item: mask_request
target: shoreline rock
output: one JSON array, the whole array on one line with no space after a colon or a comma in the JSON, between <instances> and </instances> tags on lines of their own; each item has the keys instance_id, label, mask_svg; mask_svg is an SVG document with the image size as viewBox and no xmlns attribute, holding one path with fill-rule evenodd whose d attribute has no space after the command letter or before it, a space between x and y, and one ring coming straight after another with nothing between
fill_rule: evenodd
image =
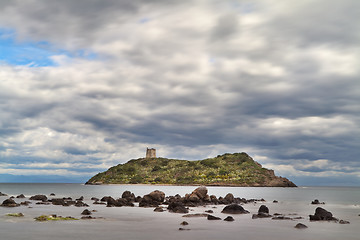
<instances>
[{"instance_id":1,"label":"shoreline rock","mask_svg":"<svg viewBox=\"0 0 360 240\"><path fill-rule=\"evenodd\" d=\"M338 221L338 219L333 217L332 213L320 207L318 207L317 209L316 207L315 214L313 215L309 215L310 219L310 221Z\"/></svg>"},{"instance_id":2,"label":"shoreline rock","mask_svg":"<svg viewBox=\"0 0 360 240\"><path fill-rule=\"evenodd\" d=\"M237 204L232 204L230 205L229 205L225 207L224 208L221 212L221 213L234 214L246 214L250 212L246 210L241 206Z\"/></svg>"},{"instance_id":3,"label":"shoreline rock","mask_svg":"<svg viewBox=\"0 0 360 240\"><path fill-rule=\"evenodd\" d=\"M5 200L4 200L2 204L1 205L1 206L6 207L17 207L21 205L17 203L12 199L10 198Z\"/></svg>"}]
</instances>

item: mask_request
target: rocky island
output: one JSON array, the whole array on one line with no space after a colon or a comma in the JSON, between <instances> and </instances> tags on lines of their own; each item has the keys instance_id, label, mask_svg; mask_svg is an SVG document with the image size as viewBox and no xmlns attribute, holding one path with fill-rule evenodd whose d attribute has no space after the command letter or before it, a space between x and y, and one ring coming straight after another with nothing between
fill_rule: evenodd
<instances>
[{"instance_id":1,"label":"rocky island","mask_svg":"<svg viewBox=\"0 0 360 240\"><path fill-rule=\"evenodd\" d=\"M229 186L260 187L296 187L295 184L286 178L276 176L273 170L266 169L260 164L254 160L246 153L238 153L218 155L217 157L194 161L162 158L158 158L153 154L147 154L146 158L133 159L124 164L120 164L94 176L85 183L87 184L158 184L181 185Z\"/></svg>"}]
</instances>

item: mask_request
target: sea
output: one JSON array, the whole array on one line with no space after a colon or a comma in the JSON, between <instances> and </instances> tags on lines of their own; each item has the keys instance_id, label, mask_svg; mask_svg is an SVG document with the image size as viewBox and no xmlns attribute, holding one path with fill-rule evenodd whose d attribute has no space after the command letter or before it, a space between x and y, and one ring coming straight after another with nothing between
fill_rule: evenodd
<instances>
[{"instance_id":1,"label":"sea","mask_svg":"<svg viewBox=\"0 0 360 240\"><path fill-rule=\"evenodd\" d=\"M72 206L68 207L49 205L38 205L35 200L28 206L21 206L13 208L0 207L0 239L13 240L53 240L68 239L105 240L122 239L126 240L155 239L159 240L184 239L224 239L265 239L269 240L278 239L305 240L360 239L360 187L299 187L295 188L247 187L207 187L209 195L214 195L218 197L231 193L236 197L251 199L264 199L266 202L256 201L242 205L251 214L232 215L235 221L231 222L221 221L210 221L203 217L187 218L181 214L166 212L154 212L153 208L127 207L109 207L93 204L92 197L100 198L104 196L121 197L122 193L127 190L132 192L137 196L142 196L156 190L162 191L168 196L179 194L183 196L187 193L191 193L197 186L128 185L103 185L28 183L0 183L0 192L9 195L0 197L0 203L11 196L25 195L26 199L13 198L17 202L28 200L29 197L38 194L43 194L51 198L50 193L55 194L55 198L70 197L74 199L83 196L94 219L88 220L60 221L38 222L33 219L37 216L55 214L59 216L70 216L81 219L81 212L86 208ZM349 225L336 222L313 222L309 221L309 215L314 214L316 207L321 207L329 211L338 219L348 221ZM190 208L190 213L203 213L208 210L213 210L213 215L223 219L229 215L221 212L225 205L209 205ZM266 205L272 215L281 214L289 218L285 220L275 220L270 218L258 219L252 219L252 214L256 214L261 205ZM11 217L6 214L22 212L25 217ZM304 229L297 229L293 227L299 223L305 224L308 228ZM312 206L311 202L316 199L325 204ZM183 226L179 224L186 220L190 225Z\"/></svg>"}]
</instances>

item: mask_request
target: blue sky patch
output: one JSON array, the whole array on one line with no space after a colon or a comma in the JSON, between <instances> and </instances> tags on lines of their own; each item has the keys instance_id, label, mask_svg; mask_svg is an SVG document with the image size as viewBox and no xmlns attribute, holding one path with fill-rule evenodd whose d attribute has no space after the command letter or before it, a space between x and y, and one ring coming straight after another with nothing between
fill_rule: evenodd
<instances>
[{"instance_id":1,"label":"blue sky patch","mask_svg":"<svg viewBox=\"0 0 360 240\"><path fill-rule=\"evenodd\" d=\"M34 42L30 41L24 41L20 42L16 40L16 33L13 31L0 28L0 62L4 62L11 65L27 65L31 67L36 67L53 66L57 64L51 59L51 56L58 55L65 55L71 58L75 57L88 59L91 60L95 59L97 55L87 50L81 49L73 53L62 49L58 49L50 43L45 41Z\"/></svg>"}]
</instances>

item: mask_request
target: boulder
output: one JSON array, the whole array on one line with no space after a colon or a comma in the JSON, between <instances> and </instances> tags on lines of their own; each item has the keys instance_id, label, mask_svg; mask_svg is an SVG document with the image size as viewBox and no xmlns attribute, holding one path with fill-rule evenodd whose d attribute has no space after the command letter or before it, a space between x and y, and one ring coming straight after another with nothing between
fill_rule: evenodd
<instances>
[{"instance_id":1,"label":"boulder","mask_svg":"<svg viewBox=\"0 0 360 240\"><path fill-rule=\"evenodd\" d=\"M216 196L214 195L210 195L210 199L211 203L215 204L215 205L219 203L219 202Z\"/></svg>"},{"instance_id":2,"label":"boulder","mask_svg":"<svg viewBox=\"0 0 360 240\"><path fill-rule=\"evenodd\" d=\"M43 201L43 202L47 201L47 197L44 195L33 195L35 196L31 196L30 199L30 200Z\"/></svg>"},{"instance_id":3,"label":"boulder","mask_svg":"<svg viewBox=\"0 0 360 240\"><path fill-rule=\"evenodd\" d=\"M167 208L169 212L178 213L188 213L188 209L182 204L184 203L178 202L171 202L168 206L168 208Z\"/></svg>"},{"instance_id":4,"label":"boulder","mask_svg":"<svg viewBox=\"0 0 360 240\"><path fill-rule=\"evenodd\" d=\"M332 213L320 207L318 207L317 209L316 207L315 214L313 215L309 215L310 219L310 221L336 221L337 219L333 217Z\"/></svg>"},{"instance_id":5,"label":"boulder","mask_svg":"<svg viewBox=\"0 0 360 240\"><path fill-rule=\"evenodd\" d=\"M237 204L233 204L226 206L222 211L222 213L233 214L245 214L250 212L246 210L241 206Z\"/></svg>"},{"instance_id":6,"label":"boulder","mask_svg":"<svg viewBox=\"0 0 360 240\"><path fill-rule=\"evenodd\" d=\"M67 202L63 199L58 198L55 198L50 200L54 206L55 205L69 206L69 204L67 204Z\"/></svg>"},{"instance_id":7,"label":"boulder","mask_svg":"<svg viewBox=\"0 0 360 240\"><path fill-rule=\"evenodd\" d=\"M4 200L2 204L1 205L1 206L6 207L17 207L21 205L19 204L17 204L14 200L9 198L9 199Z\"/></svg>"},{"instance_id":8,"label":"boulder","mask_svg":"<svg viewBox=\"0 0 360 240\"><path fill-rule=\"evenodd\" d=\"M22 194L21 194L16 197L17 198L24 198L26 197Z\"/></svg>"},{"instance_id":9,"label":"boulder","mask_svg":"<svg viewBox=\"0 0 360 240\"><path fill-rule=\"evenodd\" d=\"M188 201L195 203L201 202L199 201L201 200L197 194L193 193L191 193L188 198Z\"/></svg>"},{"instance_id":10,"label":"boulder","mask_svg":"<svg viewBox=\"0 0 360 240\"><path fill-rule=\"evenodd\" d=\"M0 196L8 196L8 195L1 192L0 191Z\"/></svg>"},{"instance_id":11,"label":"boulder","mask_svg":"<svg viewBox=\"0 0 360 240\"><path fill-rule=\"evenodd\" d=\"M229 216L225 218L224 221L234 221L234 218L231 216Z\"/></svg>"},{"instance_id":12,"label":"boulder","mask_svg":"<svg viewBox=\"0 0 360 240\"><path fill-rule=\"evenodd\" d=\"M295 227L295 228L300 229L304 229L309 228L307 226L301 223L298 223Z\"/></svg>"},{"instance_id":13,"label":"boulder","mask_svg":"<svg viewBox=\"0 0 360 240\"><path fill-rule=\"evenodd\" d=\"M164 212L164 209L161 207L156 207L154 210L154 212Z\"/></svg>"},{"instance_id":14,"label":"boulder","mask_svg":"<svg viewBox=\"0 0 360 240\"><path fill-rule=\"evenodd\" d=\"M129 191L124 191L121 198L127 199L128 201L135 202L135 198L136 199L134 194Z\"/></svg>"},{"instance_id":15,"label":"boulder","mask_svg":"<svg viewBox=\"0 0 360 240\"><path fill-rule=\"evenodd\" d=\"M75 206L78 207L89 207L89 205L81 201L76 201Z\"/></svg>"},{"instance_id":16,"label":"boulder","mask_svg":"<svg viewBox=\"0 0 360 240\"><path fill-rule=\"evenodd\" d=\"M325 202L321 202L317 199L316 199L312 201L311 204L316 205L321 204L325 204Z\"/></svg>"},{"instance_id":17,"label":"boulder","mask_svg":"<svg viewBox=\"0 0 360 240\"><path fill-rule=\"evenodd\" d=\"M51 193L50 196L55 196L55 193Z\"/></svg>"},{"instance_id":18,"label":"boulder","mask_svg":"<svg viewBox=\"0 0 360 240\"><path fill-rule=\"evenodd\" d=\"M82 196L77 199L75 200L78 201L83 201L84 199L84 197Z\"/></svg>"},{"instance_id":19,"label":"boulder","mask_svg":"<svg viewBox=\"0 0 360 240\"><path fill-rule=\"evenodd\" d=\"M20 205L28 206L31 202L29 201L23 201L25 202L21 202Z\"/></svg>"},{"instance_id":20,"label":"boulder","mask_svg":"<svg viewBox=\"0 0 360 240\"><path fill-rule=\"evenodd\" d=\"M91 215L92 213L90 210L86 209L80 214L83 215Z\"/></svg>"},{"instance_id":21,"label":"boulder","mask_svg":"<svg viewBox=\"0 0 360 240\"><path fill-rule=\"evenodd\" d=\"M254 214L252 215L252 219L262 218L266 218L273 217L269 214L269 210L265 205L261 205L258 210L258 214Z\"/></svg>"},{"instance_id":22,"label":"boulder","mask_svg":"<svg viewBox=\"0 0 360 240\"><path fill-rule=\"evenodd\" d=\"M189 223L185 221L184 221L179 224L184 226L186 225L189 225Z\"/></svg>"},{"instance_id":23,"label":"boulder","mask_svg":"<svg viewBox=\"0 0 360 240\"><path fill-rule=\"evenodd\" d=\"M261 205L259 208L258 213L265 213L269 214L269 210L268 207L264 206L266 205Z\"/></svg>"},{"instance_id":24,"label":"boulder","mask_svg":"<svg viewBox=\"0 0 360 240\"><path fill-rule=\"evenodd\" d=\"M224 198L224 200L228 202L229 204L234 202L234 198L235 199L232 193L228 193Z\"/></svg>"},{"instance_id":25,"label":"boulder","mask_svg":"<svg viewBox=\"0 0 360 240\"><path fill-rule=\"evenodd\" d=\"M221 220L221 218L211 215L208 215L207 218L209 220Z\"/></svg>"},{"instance_id":26,"label":"boulder","mask_svg":"<svg viewBox=\"0 0 360 240\"><path fill-rule=\"evenodd\" d=\"M148 194L143 196L143 197L139 203L139 207L158 207L165 199L165 193L162 192L158 190L156 190Z\"/></svg>"},{"instance_id":27,"label":"boulder","mask_svg":"<svg viewBox=\"0 0 360 240\"><path fill-rule=\"evenodd\" d=\"M92 197L91 200L95 201L99 201L99 199L95 197Z\"/></svg>"},{"instance_id":28,"label":"boulder","mask_svg":"<svg viewBox=\"0 0 360 240\"><path fill-rule=\"evenodd\" d=\"M192 192L192 194L196 194L197 195L199 199L204 200L206 197L208 191L206 187L202 186L197 188Z\"/></svg>"},{"instance_id":29,"label":"boulder","mask_svg":"<svg viewBox=\"0 0 360 240\"><path fill-rule=\"evenodd\" d=\"M100 201L105 202L107 202L109 198L110 199L114 199L110 196L104 196L103 199L102 197Z\"/></svg>"},{"instance_id":30,"label":"boulder","mask_svg":"<svg viewBox=\"0 0 360 240\"><path fill-rule=\"evenodd\" d=\"M157 190L156 190L152 192L147 195L148 196L154 201L156 201L160 203L162 203L164 201L165 197L165 193L161 191Z\"/></svg>"}]
</instances>

